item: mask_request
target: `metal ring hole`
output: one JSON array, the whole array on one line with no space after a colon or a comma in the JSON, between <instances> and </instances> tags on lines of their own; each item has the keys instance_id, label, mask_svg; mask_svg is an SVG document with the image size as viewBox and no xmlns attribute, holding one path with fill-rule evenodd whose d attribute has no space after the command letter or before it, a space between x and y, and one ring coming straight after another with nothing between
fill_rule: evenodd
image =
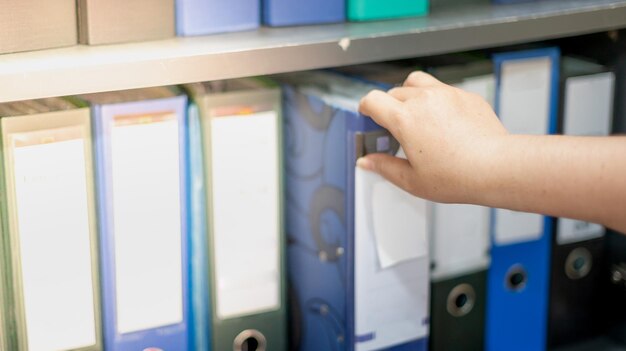
<instances>
[{"instance_id":1,"label":"metal ring hole","mask_svg":"<svg viewBox=\"0 0 626 351\"><path fill-rule=\"evenodd\" d=\"M521 266L513 266L509 271L506 276L506 286L511 290L518 292L522 290L526 286L528 278L525 269Z\"/></svg>"},{"instance_id":2,"label":"metal ring hole","mask_svg":"<svg viewBox=\"0 0 626 351\"><path fill-rule=\"evenodd\" d=\"M588 249L581 247L575 249L570 252L566 259L565 268L565 273L570 279L575 280L583 278L588 275L591 269L592 265L592 258L591 254Z\"/></svg>"},{"instance_id":3,"label":"metal ring hole","mask_svg":"<svg viewBox=\"0 0 626 351\"><path fill-rule=\"evenodd\" d=\"M245 330L238 335L235 339L233 345L235 351L266 351L267 345L266 340L263 334L256 330Z\"/></svg>"},{"instance_id":4,"label":"metal ring hole","mask_svg":"<svg viewBox=\"0 0 626 351\"><path fill-rule=\"evenodd\" d=\"M464 316L471 312L475 304L476 300L476 296L475 291L471 285L467 284L460 284L452 289L448 295L447 302L447 309L450 314L456 317Z\"/></svg>"}]
</instances>

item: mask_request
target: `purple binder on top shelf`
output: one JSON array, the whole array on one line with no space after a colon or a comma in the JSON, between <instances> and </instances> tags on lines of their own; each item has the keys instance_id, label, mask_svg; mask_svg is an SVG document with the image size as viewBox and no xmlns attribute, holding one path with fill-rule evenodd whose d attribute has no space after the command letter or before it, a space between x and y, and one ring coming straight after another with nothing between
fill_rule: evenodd
<instances>
[{"instance_id":1,"label":"purple binder on top shelf","mask_svg":"<svg viewBox=\"0 0 626 351\"><path fill-rule=\"evenodd\" d=\"M314 24L341 22L345 21L345 0L319 0L315 1L307 0L262 0L263 24L270 26L284 26Z\"/></svg>"},{"instance_id":2,"label":"purple binder on top shelf","mask_svg":"<svg viewBox=\"0 0 626 351\"><path fill-rule=\"evenodd\" d=\"M219 0L176 0L176 23L177 35L182 36L191 36L240 31L255 29L260 26L260 0L231 0L227 1Z\"/></svg>"}]
</instances>

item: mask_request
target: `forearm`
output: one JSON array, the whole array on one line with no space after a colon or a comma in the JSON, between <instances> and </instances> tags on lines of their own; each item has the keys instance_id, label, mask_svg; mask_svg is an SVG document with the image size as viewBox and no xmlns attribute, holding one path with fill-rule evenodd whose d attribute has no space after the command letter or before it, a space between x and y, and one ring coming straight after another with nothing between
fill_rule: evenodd
<instances>
[{"instance_id":1,"label":"forearm","mask_svg":"<svg viewBox=\"0 0 626 351\"><path fill-rule=\"evenodd\" d=\"M593 137L547 136L520 136L512 135L504 137L500 147L494 149L489 162L484 165L484 177L479 178L479 186L482 190L472 202L493 207L506 208L514 210L539 213L553 216L573 218L599 223L626 233L626 164L623 160L626 154L626 137L597 138Z\"/></svg>"}]
</instances>

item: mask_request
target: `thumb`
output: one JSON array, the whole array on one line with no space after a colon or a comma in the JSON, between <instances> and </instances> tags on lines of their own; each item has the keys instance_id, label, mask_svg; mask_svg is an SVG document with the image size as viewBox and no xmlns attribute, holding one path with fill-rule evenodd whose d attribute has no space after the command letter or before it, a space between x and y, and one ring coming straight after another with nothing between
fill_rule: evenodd
<instances>
[{"instance_id":1,"label":"thumb","mask_svg":"<svg viewBox=\"0 0 626 351\"><path fill-rule=\"evenodd\" d=\"M357 160L357 166L365 170L377 173L395 185L416 196L416 175L408 160L382 153L378 153L376 154L372 154L362 157Z\"/></svg>"}]
</instances>

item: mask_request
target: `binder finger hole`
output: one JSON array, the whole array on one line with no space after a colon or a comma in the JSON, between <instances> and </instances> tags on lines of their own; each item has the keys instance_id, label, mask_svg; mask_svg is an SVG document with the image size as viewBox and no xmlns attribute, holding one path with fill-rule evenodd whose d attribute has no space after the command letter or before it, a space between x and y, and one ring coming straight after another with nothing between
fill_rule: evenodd
<instances>
[{"instance_id":1,"label":"binder finger hole","mask_svg":"<svg viewBox=\"0 0 626 351\"><path fill-rule=\"evenodd\" d=\"M566 259L565 268L565 272L568 277L573 280L581 279L588 275L591 269L592 265L592 259L591 254L586 248L580 247L575 249L570 252Z\"/></svg>"},{"instance_id":2,"label":"binder finger hole","mask_svg":"<svg viewBox=\"0 0 626 351\"><path fill-rule=\"evenodd\" d=\"M447 300L447 309L450 314L454 316L459 317L464 316L471 312L475 304L476 299L476 295L474 290L472 286L468 284L460 284L452 289L449 294Z\"/></svg>"},{"instance_id":3,"label":"binder finger hole","mask_svg":"<svg viewBox=\"0 0 626 351\"><path fill-rule=\"evenodd\" d=\"M238 335L235 339L233 345L235 351L266 351L266 340L263 334L256 330L245 330Z\"/></svg>"},{"instance_id":4,"label":"binder finger hole","mask_svg":"<svg viewBox=\"0 0 626 351\"><path fill-rule=\"evenodd\" d=\"M506 278L506 284L509 289L517 292L522 290L525 286L527 282L527 274L524 268L520 266L514 266L508 271Z\"/></svg>"}]
</instances>

